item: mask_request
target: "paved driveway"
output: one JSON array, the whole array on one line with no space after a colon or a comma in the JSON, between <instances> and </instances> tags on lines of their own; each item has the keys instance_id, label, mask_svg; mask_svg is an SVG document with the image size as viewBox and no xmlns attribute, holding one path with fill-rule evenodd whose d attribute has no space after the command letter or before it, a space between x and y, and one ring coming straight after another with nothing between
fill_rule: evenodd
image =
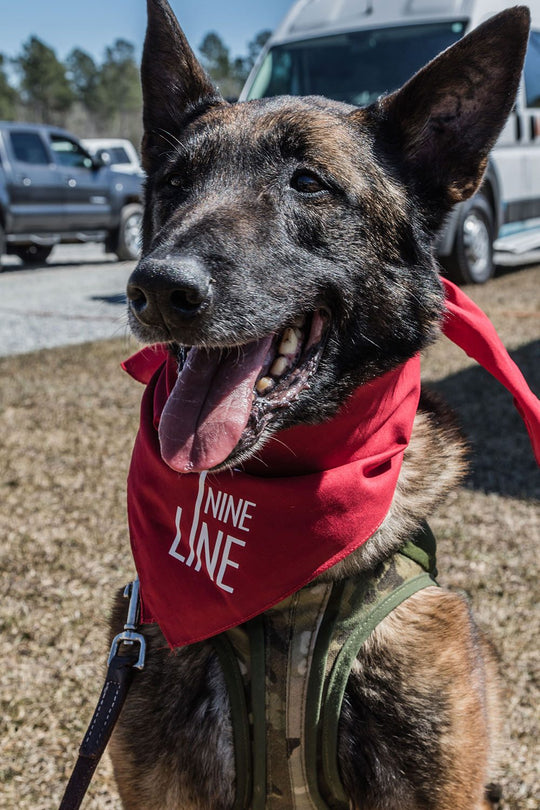
<instances>
[{"instance_id":1,"label":"paved driveway","mask_svg":"<svg viewBox=\"0 0 540 810\"><path fill-rule=\"evenodd\" d=\"M55 247L47 264L34 269L25 269L16 258L4 257L0 274L0 356L28 352L41 348L78 343L128 334L125 311L125 286L134 264L129 262L117 262L113 256L106 255L99 244Z\"/></svg>"}]
</instances>

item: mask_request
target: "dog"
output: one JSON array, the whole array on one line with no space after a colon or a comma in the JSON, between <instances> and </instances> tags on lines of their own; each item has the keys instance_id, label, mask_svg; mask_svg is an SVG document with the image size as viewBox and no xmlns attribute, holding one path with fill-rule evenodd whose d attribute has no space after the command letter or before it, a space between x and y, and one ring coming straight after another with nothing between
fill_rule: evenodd
<instances>
[{"instance_id":1,"label":"dog","mask_svg":"<svg viewBox=\"0 0 540 810\"><path fill-rule=\"evenodd\" d=\"M413 358L439 335L445 304L433 241L453 205L470 197L481 183L488 155L512 107L521 72L528 32L528 11L520 6L494 17L432 61L399 90L362 109L318 97L280 97L234 104L225 102L199 65L166 0L148 0L148 26L142 64L144 108L143 164L147 175L141 258L127 285L131 331L144 343L166 346L184 381L170 392L159 426L160 453L178 481L230 474L232 470L257 468L263 482L265 453L291 431L308 430L315 455L334 421L359 390L368 390ZM283 792L278 771L246 779L244 773L257 733L249 716L242 758L235 751L232 697L213 641L204 638L171 650L156 623L142 624L149 650L147 664L134 683L111 742L111 756L123 806L132 810L226 810L237 807L270 808L354 807L360 810L477 810L491 806L485 790L494 772L498 727L496 664L489 643L477 628L465 599L431 583L395 607L370 633L351 662L338 720L335 756L344 796L335 796L326 782L315 798L294 783L290 795ZM463 477L466 448L451 414L429 394L422 394L389 508L364 542L323 570L309 587L325 589L376 573L422 525L432 510ZM219 562L207 557L206 565L228 590L246 542L239 540ZM247 498L235 524L246 530L252 516ZM121 628L124 609L119 598L114 608L113 633ZM246 681L255 714L261 685ZM314 752L314 779L325 771L324 756ZM301 741L287 738L289 766ZM290 455L292 476L302 475L301 460ZM159 486L148 472L145 480L159 501ZM269 727L266 746L284 742ZM173 556L186 563L186 554L175 544ZM285 660L292 650L275 642ZM178 545L183 519L177 510Z\"/></svg>"}]
</instances>

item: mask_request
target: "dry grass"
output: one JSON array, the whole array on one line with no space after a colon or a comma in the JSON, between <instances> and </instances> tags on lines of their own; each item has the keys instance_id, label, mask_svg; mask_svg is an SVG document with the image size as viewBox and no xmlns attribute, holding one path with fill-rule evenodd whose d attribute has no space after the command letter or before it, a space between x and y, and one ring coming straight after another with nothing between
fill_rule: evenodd
<instances>
[{"instance_id":1,"label":"dry grass","mask_svg":"<svg viewBox=\"0 0 540 810\"><path fill-rule=\"evenodd\" d=\"M1 699L0 806L9 810L50 810L57 806L75 754L99 693L106 649L105 626L112 593L134 574L126 534L124 483L137 422L140 387L119 370L119 362L129 351L124 342L116 341L50 351L0 360L2 387L0 396L2 599L0 611ZM440 542L440 566L442 583L468 590L480 622L488 628L501 656L501 668L507 691L502 781L505 793L504 810L537 809L540 787L535 767L535 724L538 622L535 612L536 585L534 539L538 539L540 482L519 417L515 416L509 397L459 351L442 339L427 355L424 372L459 411L475 449L476 465L469 484L453 496L431 521ZM490 314L532 384L540 391L540 269L529 269L501 277L483 289L468 290ZM107 758L95 778L84 808L120 808Z\"/></svg>"}]
</instances>

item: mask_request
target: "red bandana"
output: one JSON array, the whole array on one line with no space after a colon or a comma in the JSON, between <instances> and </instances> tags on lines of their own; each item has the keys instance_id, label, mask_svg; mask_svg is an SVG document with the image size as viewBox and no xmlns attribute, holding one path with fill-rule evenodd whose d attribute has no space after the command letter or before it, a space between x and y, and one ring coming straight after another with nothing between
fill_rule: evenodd
<instances>
[{"instance_id":1,"label":"red bandana","mask_svg":"<svg viewBox=\"0 0 540 810\"><path fill-rule=\"evenodd\" d=\"M375 381L357 389L333 419L318 426L299 426L281 432L241 471L180 474L162 460L158 434L159 420L177 378L177 364L162 347L143 349L123 364L129 374L147 385L141 405L141 423L134 449L128 481L128 514L132 547L141 584L143 622L157 621L172 648L211 637L268 609L358 548L380 526L389 509L416 412L420 389L420 365L418 356ZM448 313L443 328L446 335L476 359L511 391L527 426L537 459L540 464L540 402L529 390L522 375L508 355L487 317L459 289L444 279Z\"/></svg>"}]
</instances>

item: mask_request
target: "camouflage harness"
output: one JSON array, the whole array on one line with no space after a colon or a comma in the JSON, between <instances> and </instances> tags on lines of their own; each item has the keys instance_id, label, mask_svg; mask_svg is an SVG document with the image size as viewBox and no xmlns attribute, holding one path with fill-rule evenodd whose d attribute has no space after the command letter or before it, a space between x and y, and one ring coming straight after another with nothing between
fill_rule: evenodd
<instances>
[{"instance_id":1,"label":"camouflage harness","mask_svg":"<svg viewBox=\"0 0 540 810\"><path fill-rule=\"evenodd\" d=\"M349 804L339 774L337 753L339 716L349 675L360 648L378 624L395 608L417 591L435 584L435 538L425 524L398 553L380 565L374 574L336 582L310 584L259 616L212 639L225 674L232 709L237 783L234 810L348 810Z\"/></svg>"}]
</instances>

